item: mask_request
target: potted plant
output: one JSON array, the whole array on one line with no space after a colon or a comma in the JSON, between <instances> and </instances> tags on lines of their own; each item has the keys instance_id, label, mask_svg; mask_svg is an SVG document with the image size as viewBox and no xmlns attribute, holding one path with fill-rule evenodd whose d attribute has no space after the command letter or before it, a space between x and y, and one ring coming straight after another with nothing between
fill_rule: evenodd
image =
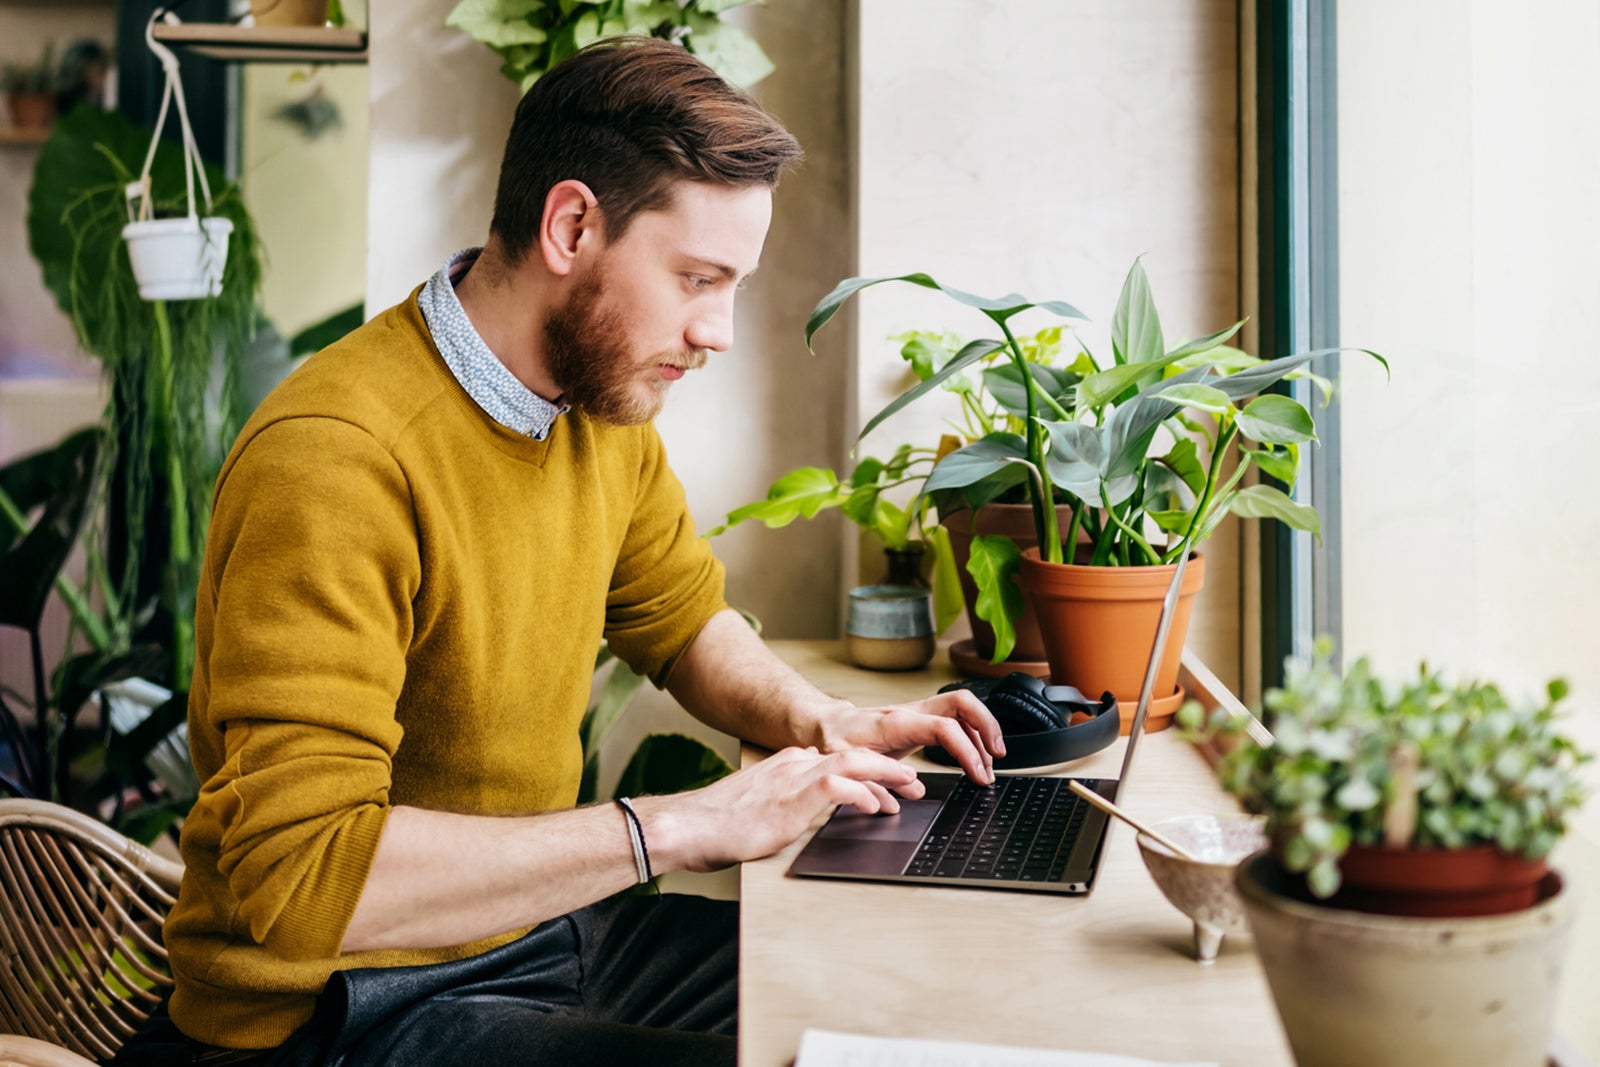
<instances>
[{"instance_id":1,"label":"potted plant","mask_svg":"<svg viewBox=\"0 0 1600 1067\"><path fill-rule=\"evenodd\" d=\"M1509 701L1494 684L1447 681L1425 667L1401 685L1385 685L1361 659L1341 675L1332 664L1332 644L1323 638L1310 661L1287 663L1285 686L1267 693L1265 719L1274 741L1265 747L1241 740L1218 765L1222 783L1250 810L1265 813L1271 848L1241 865L1237 879L1258 949L1298 1062L1304 1067L1438 1063L1544 1064L1564 939L1577 899L1545 860L1585 795L1576 770L1587 758L1557 729L1565 683L1552 680L1542 700ZM1210 738L1232 738L1244 728L1223 714L1204 724L1197 706L1184 711L1185 725Z\"/></svg>"},{"instance_id":2,"label":"potted plant","mask_svg":"<svg viewBox=\"0 0 1600 1067\"><path fill-rule=\"evenodd\" d=\"M773 65L756 42L740 29L721 20L721 14L750 0L460 0L445 22L488 46L503 58L502 73L527 91L540 75L571 54L597 40L622 35L652 36L680 42L731 83L747 88L773 72Z\"/></svg>"},{"instance_id":3,"label":"potted plant","mask_svg":"<svg viewBox=\"0 0 1600 1067\"><path fill-rule=\"evenodd\" d=\"M44 130L51 125L56 115L55 94L60 82L60 78L54 55L54 42L45 45L38 61L34 63L6 64L0 71L0 88L5 94L11 125L17 129Z\"/></svg>"},{"instance_id":4,"label":"potted plant","mask_svg":"<svg viewBox=\"0 0 1600 1067\"><path fill-rule=\"evenodd\" d=\"M973 537L1005 533L1026 547L1034 544L1031 512L1021 467L988 486L993 496L957 489L923 492L924 482L940 460L952 452L997 433L1021 434L1027 415L1026 398L1017 369L998 348L979 359L965 373L940 374L967 347L967 340L951 332L912 330L892 337L908 371L920 384L940 375L939 388L957 400L958 415L937 442L899 446L888 461L866 457L846 477L819 466L800 468L775 480L763 499L733 510L712 535L748 520L757 520L774 529L833 508L882 541L888 562L887 583L898 584L928 579L933 588L936 630L942 634L965 608L974 636L953 645L949 654L961 671L998 675L1016 670L1039 674L1046 669L1039 627L1025 606L1006 655L995 657L996 634L985 618L995 613L978 608L980 591L969 569ZM1068 360L1068 334L1057 324L1017 339L1030 373L1057 396L1094 368L1081 350ZM1065 514L1070 502L1058 494L1058 505ZM930 524L930 505L938 515L938 525ZM901 504L888 498L901 489ZM909 503L902 492L912 486Z\"/></svg>"},{"instance_id":5,"label":"potted plant","mask_svg":"<svg viewBox=\"0 0 1600 1067\"><path fill-rule=\"evenodd\" d=\"M1179 555L1193 552L1228 514L1276 518L1296 528L1318 533L1316 513L1273 486L1241 484L1252 467L1292 486L1303 444L1316 439L1311 411L1290 397L1260 393L1333 349L1263 361L1226 345L1244 322L1169 349L1144 271L1137 260L1126 277L1112 323L1109 365L1086 352L1089 373L1057 390L1031 373L1009 322L1022 312L1040 309L1062 317L1084 318L1072 305L1011 295L989 299L947 287L925 274L844 280L815 307L807 326L807 342L857 291L894 280L939 290L988 317L1005 339L976 341L937 374L896 399L868 423L863 434L952 374L998 350L1009 358L1026 390L1024 433L993 433L944 457L925 482L923 493L960 490L976 505L1019 481L1027 486L1038 547L1025 553L1008 537L974 537L970 568L980 591L980 614L996 628L996 658L1008 655L1026 592L1038 616L1053 679L1089 692L1113 691L1125 704L1136 700L1160 611L1160 601ZM1203 558L1189 567L1151 712L1152 729L1166 725L1183 700L1176 681L1191 600L1204 580ZM1063 529L1054 500L1067 498L1071 516ZM1075 547L1070 561L1061 546Z\"/></svg>"},{"instance_id":6,"label":"potted plant","mask_svg":"<svg viewBox=\"0 0 1600 1067\"><path fill-rule=\"evenodd\" d=\"M185 215L191 206L183 151L131 123L119 113L81 107L61 119L41 151L29 192L28 241L50 290L71 320L81 348L101 362L110 398L102 421L109 478L91 508L85 540L104 550L106 608L116 649L153 642L166 652L162 668L147 680L174 691L186 690L192 670L194 598L215 476L246 412L239 391L239 361L256 329L261 267L255 229L237 188L213 170L206 179L214 191L213 212L232 226L221 277L196 300L144 300L123 236L128 220L125 192L130 185L148 189L152 216ZM137 182L142 160L149 181Z\"/></svg>"}]
</instances>

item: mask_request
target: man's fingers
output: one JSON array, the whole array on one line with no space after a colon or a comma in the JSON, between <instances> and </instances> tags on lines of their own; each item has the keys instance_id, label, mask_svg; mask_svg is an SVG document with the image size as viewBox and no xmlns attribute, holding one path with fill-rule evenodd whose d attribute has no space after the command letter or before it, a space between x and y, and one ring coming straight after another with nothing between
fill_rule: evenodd
<instances>
[{"instance_id":1,"label":"man's fingers","mask_svg":"<svg viewBox=\"0 0 1600 1067\"><path fill-rule=\"evenodd\" d=\"M1003 732L998 722L984 704L971 691L959 690L952 694L957 697L955 715L962 723L975 729L982 739L984 749L996 756L1003 756L1005 752Z\"/></svg>"},{"instance_id":2,"label":"man's fingers","mask_svg":"<svg viewBox=\"0 0 1600 1067\"><path fill-rule=\"evenodd\" d=\"M975 743L964 725L955 719L939 719L934 722L934 730L939 736L939 744L972 780L980 785L987 785L994 781L994 771L989 765L983 746Z\"/></svg>"}]
</instances>

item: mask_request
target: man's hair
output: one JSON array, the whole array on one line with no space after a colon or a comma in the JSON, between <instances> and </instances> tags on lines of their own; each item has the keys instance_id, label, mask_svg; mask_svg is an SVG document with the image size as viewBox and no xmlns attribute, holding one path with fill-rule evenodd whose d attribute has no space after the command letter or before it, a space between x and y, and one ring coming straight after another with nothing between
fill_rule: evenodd
<instances>
[{"instance_id":1,"label":"man's hair","mask_svg":"<svg viewBox=\"0 0 1600 1067\"><path fill-rule=\"evenodd\" d=\"M536 240L547 194L560 181L575 179L587 185L599 201L607 242L619 239L637 214L669 205L674 182L685 180L735 187L775 186L785 168L799 161L803 152L794 138L743 91L731 85L681 45L646 37L616 37L597 42L569 57L540 78L520 101L508 139L499 177L491 231L499 237L508 261L519 264Z\"/></svg>"}]
</instances>

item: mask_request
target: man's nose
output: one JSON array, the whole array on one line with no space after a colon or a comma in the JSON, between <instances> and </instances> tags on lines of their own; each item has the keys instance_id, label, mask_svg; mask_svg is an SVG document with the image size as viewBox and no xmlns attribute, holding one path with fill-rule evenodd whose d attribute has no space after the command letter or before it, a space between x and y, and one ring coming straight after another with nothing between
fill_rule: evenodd
<instances>
[{"instance_id":1,"label":"man's nose","mask_svg":"<svg viewBox=\"0 0 1600 1067\"><path fill-rule=\"evenodd\" d=\"M724 352L731 348L733 337L733 303L730 299L712 308L708 308L693 320L686 331L685 338L688 347L716 352Z\"/></svg>"}]
</instances>

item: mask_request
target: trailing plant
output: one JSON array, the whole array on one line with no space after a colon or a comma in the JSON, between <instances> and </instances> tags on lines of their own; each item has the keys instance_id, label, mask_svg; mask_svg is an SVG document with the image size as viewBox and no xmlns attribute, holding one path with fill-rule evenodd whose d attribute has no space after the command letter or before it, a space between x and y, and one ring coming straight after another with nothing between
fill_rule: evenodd
<instances>
[{"instance_id":1,"label":"trailing plant","mask_svg":"<svg viewBox=\"0 0 1600 1067\"><path fill-rule=\"evenodd\" d=\"M1105 365L1086 348L1071 374L1058 377L1033 370L1010 324L1017 315L1037 309L1070 320L1086 316L1063 301L1036 301L1015 293L991 299L946 286L926 274L845 279L813 309L805 330L807 344L851 296L875 284L902 282L940 291L986 316L1004 338L973 340L938 371L891 402L867 423L860 436L968 367L999 353L1012 363L1020 428L996 430L940 459L921 491L937 500L956 497L975 509L996 500L1019 484L1026 485L1042 560L1066 563L1062 545L1078 545L1080 529L1090 544L1071 561L1099 566L1168 565L1211 535L1226 514L1277 520L1320 535L1316 512L1270 484L1241 485L1252 466L1292 487L1300 462L1300 446L1316 439L1311 412L1293 398L1263 392L1285 378L1305 375L1308 362L1341 349L1323 349L1265 361L1227 345L1244 321L1168 349L1145 273L1136 259L1125 280L1111 326L1112 361ZM980 589L979 615L996 629L995 663L1010 655L1023 605L1013 581L1021 554L1009 537L974 537L969 568ZM1055 505L1063 499L1072 507L1070 526L1061 531Z\"/></svg>"},{"instance_id":2,"label":"trailing plant","mask_svg":"<svg viewBox=\"0 0 1600 1067\"><path fill-rule=\"evenodd\" d=\"M1487 845L1534 860L1547 855L1566 830L1566 819L1586 798L1577 767L1591 758L1559 732L1560 705L1569 691L1563 679L1549 681L1542 699L1518 702L1506 698L1495 684L1471 680L1450 681L1421 664L1415 676L1392 686L1377 678L1364 657L1341 674L1334 665L1332 641L1324 636L1309 659L1286 661L1286 684L1265 694L1265 722L1275 740L1265 747L1245 740L1243 723L1220 710L1208 720L1193 701L1178 713L1191 738L1230 740L1218 769L1223 785L1251 811L1264 813L1281 862L1291 871L1305 874L1311 892L1326 899L1341 886L1339 860L1352 845L1383 845L1395 819L1414 827L1409 848L1459 849Z\"/></svg>"},{"instance_id":3,"label":"trailing plant","mask_svg":"<svg viewBox=\"0 0 1600 1067\"><path fill-rule=\"evenodd\" d=\"M526 91L541 75L563 59L596 40L623 35L650 36L680 42L732 84L749 87L774 71L773 65L757 43L740 29L721 20L721 14L750 0L461 0L447 18L446 25L458 27L496 52L504 61L500 71Z\"/></svg>"},{"instance_id":4,"label":"trailing plant","mask_svg":"<svg viewBox=\"0 0 1600 1067\"><path fill-rule=\"evenodd\" d=\"M958 419L946 420L950 431L933 444L899 446L887 460L863 457L846 477L822 467L801 467L782 476L770 486L764 499L734 509L708 537L753 519L772 529L837 508L852 522L871 532L892 552L926 552L932 577L936 629L942 633L964 609L959 580L947 531L930 521L932 509L945 516L966 506L965 498L953 491L926 491L924 483L937 464L950 453L996 433L1019 435L1026 421L1026 397L1018 370L998 348L979 358L966 372L941 373L967 347L968 341L947 331L910 330L889 339L899 343L899 355L919 383L939 377L939 388L959 400ZM1062 326L1051 326L1017 340L1030 374L1054 393L1066 389L1090 369L1087 356L1080 350L1069 364L1065 361L1066 339ZM994 502L1027 503L1021 470L1008 486L1003 487ZM902 506L889 496L912 486L910 501Z\"/></svg>"},{"instance_id":5,"label":"trailing plant","mask_svg":"<svg viewBox=\"0 0 1600 1067\"><path fill-rule=\"evenodd\" d=\"M169 663L154 681L184 690L192 670L194 597L215 475L245 415L238 388L239 359L256 328L262 259L256 232L237 187L209 168L214 213L233 221L221 293L216 297L167 303L141 300L120 230L128 220L124 188L135 180L151 135L119 114L80 107L57 123L38 160L29 194L28 237L45 282L71 320L80 346L100 361L110 397L103 421L113 446L110 486L90 510L90 542L104 540L108 570L108 623L114 648L153 639L169 651ZM186 213L182 154L164 141L156 153L151 175L158 215Z\"/></svg>"}]
</instances>

